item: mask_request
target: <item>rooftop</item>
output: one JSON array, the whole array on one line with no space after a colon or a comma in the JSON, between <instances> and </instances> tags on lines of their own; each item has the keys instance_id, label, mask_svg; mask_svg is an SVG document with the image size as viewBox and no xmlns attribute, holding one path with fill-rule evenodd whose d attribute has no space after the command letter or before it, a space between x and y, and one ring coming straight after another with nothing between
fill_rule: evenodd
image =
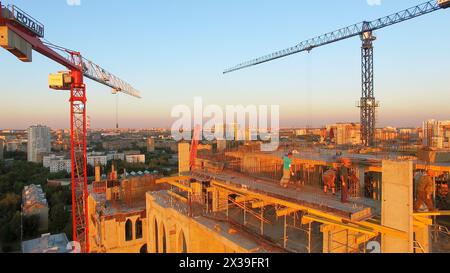
<instances>
[{"instance_id":1,"label":"rooftop","mask_svg":"<svg viewBox=\"0 0 450 273\"><path fill-rule=\"evenodd\" d=\"M67 247L69 241L65 233L53 235L48 234L44 234L39 238L27 241L22 242L22 252L25 253L68 253L72 250L68 250Z\"/></svg>"},{"instance_id":2,"label":"rooftop","mask_svg":"<svg viewBox=\"0 0 450 273\"><path fill-rule=\"evenodd\" d=\"M33 185L25 186L24 188L22 196L22 200L23 204L22 205L25 212L33 207L38 206L44 206L44 207L48 206L46 196L42 189L42 185L37 185L31 184Z\"/></svg>"},{"instance_id":3,"label":"rooftop","mask_svg":"<svg viewBox=\"0 0 450 273\"><path fill-rule=\"evenodd\" d=\"M232 243L238 245L242 248L247 250L252 253L283 253L287 251L283 249L255 233L245 229L237 223L233 223L230 219L226 220L218 217L216 218L212 216L201 215L201 213L197 213L196 217L190 218L196 223L204 228L209 230ZM187 216L189 209L187 204L175 198L171 198L167 191L158 191L146 193L153 197L156 204L167 209L169 207L177 211L183 215Z\"/></svg>"}]
</instances>

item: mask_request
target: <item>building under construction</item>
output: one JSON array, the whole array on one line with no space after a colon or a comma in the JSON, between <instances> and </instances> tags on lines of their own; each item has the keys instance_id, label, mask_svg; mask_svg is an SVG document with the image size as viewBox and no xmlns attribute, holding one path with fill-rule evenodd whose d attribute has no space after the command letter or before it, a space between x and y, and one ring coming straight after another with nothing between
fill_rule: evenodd
<instances>
[{"instance_id":1,"label":"building under construction","mask_svg":"<svg viewBox=\"0 0 450 273\"><path fill-rule=\"evenodd\" d=\"M100 166L96 166L95 171L95 180L89 187L88 209L89 224L90 228L89 233L89 243L91 247L90 253L138 253L147 251L146 241L147 233L147 217L145 199L145 193L160 190L164 189L164 185L156 185L156 176L148 174L128 175L125 170L123 175L118 176L117 171L113 169L106 179L102 179Z\"/></svg>"},{"instance_id":2,"label":"building under construction","mask_svg":"<svg viewBox=\"0 0 450 273\"><path fill-rule=\"evenodd\" d=\"M192 168L190 162L190 143L179 143L179 176L160 178L156 183L165 186L166 190L150 191L146 193L147 244L148 252L159 253L235 252L239 253L284 252L317 253L353 253L380 252L423 253L449 251L450 243L450 234L445 225L446 217L450 216L450 212L445 210L414 211L414 174L421 170L433 170L436 175L434 179L437 193L440 179L450 173L450 164L435 159L422 161L421 155L417 158L394 158L393 154L387 155L316 149L306 150L295 154L292 160L294 172L289 188L281 188L279 182L282 176L283 158L287 151L267 153L259 152L258 144L248 144L237 148L222 150L202 150L198 155ZM350 173L357 178L355 183L350 184L348 202L341 202L339 185L335 195L323 191L323 175L327 170L339 167L344 157L351 162Z\"/></svg>"}]
</instances>

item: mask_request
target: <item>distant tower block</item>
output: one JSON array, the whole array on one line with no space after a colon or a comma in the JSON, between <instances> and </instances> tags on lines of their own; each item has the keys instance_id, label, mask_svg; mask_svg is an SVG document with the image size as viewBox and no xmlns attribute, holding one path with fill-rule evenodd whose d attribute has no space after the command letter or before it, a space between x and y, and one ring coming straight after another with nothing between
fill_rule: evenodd
<instances>
[{"instance_id":1,"label":"distant tower block","mask_svg":"<svg viewBox=\"0 0 450 273\"><path fill-rule=\"evenodd\" d=\"M155 150L155 140L152 138L148 138L147 141L147 152L154 152Z\"/></svg>"},{"instance_id":2,"label":"distant tower block","mask_svg":"<svg viewBox=\"0 0 450 273\"><path fill-rule=\"evenodd\" d=\"M101 180L101 165L97 162L95 166L95 182L100 182Z\"/></svg>"},{"instance_id":3,"label":"distant tower block","mask_svg":"<svg viewBox=\"0 0 450 273\"><path fill-rule=\"evenodd\" d=\"M226 150L227 146L227 141L225 140L217 140L217 151L220 152L224 152Z\"/></svg>"},{"instance_id":4,"label":"distant tower block","mask_svg":"<svg viewBox=\"0 0 450 273\"><path fill-rule=\"evenodd\" d=\"M28 135L27 154L27 158L29 162L33 162L38 163L42 162L43 156L51 152L51 132L50 128L45 126L38 125L36 126L32 126L28 128Z\"/></svg>"},{"instance_id":5,"label":"distant tower block","mask_svg":"<svg viewBox=\"0 0 450 273\"><path fill-rule=\"evenodd\" d=\"M179 174L180 174L191 171L190 170L190 145L191 144L182 142L178 144L179 153L178 151L179 169Z\"/></svg>"}]
</instances>

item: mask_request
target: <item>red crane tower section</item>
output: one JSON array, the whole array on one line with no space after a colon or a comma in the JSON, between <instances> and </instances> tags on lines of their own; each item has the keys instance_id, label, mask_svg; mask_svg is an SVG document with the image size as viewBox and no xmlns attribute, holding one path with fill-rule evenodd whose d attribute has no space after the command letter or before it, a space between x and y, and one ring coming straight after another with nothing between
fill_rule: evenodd
<instances>
[{"instance_id":1,"label":"red crane tower section","mask_svg":"<svg viewBox=\"0 0 450 273\"><path fill-rule=\"evenodd\" d=\"M87 202L88 193L87 184L87 177L86 132L87 128L86 115L86 87L84 83L84 76L110 87L116 92L121 92L139 98L139 92L126 83L92 62L83 58L80 53L50 44L41 40L44 36L44 26L38 21L15 6L3 6L0 1L0 45L25 62L31 62L32 49L67 68L70 72L60 73L62 84L51 88L63 90L70 90L71 144L72 179L73 241L80 243L80 252L89 253L89 228L87 216L88 207ZM55 50L62 52L67 56L60 55Z\"/></svg>"},{"instance_id":2,"label":"red crane tower section","mask_svg":"<svg viewBox=\"0 0 450 273\"><path fill-rule=\"evenodd\" d=\"M202 129L200 125L196 125L194 129L193 135L191 143L190 154L190 167L191 171L195 169L198 150L199 140L200 142L201 138Z\"/></svg>"}]
</instances>

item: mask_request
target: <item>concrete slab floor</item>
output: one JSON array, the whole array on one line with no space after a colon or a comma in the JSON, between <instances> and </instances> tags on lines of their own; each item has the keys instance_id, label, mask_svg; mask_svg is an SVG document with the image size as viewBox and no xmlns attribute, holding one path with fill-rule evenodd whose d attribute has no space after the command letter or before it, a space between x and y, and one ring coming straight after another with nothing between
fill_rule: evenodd
<instances>
[{"instance_id":1,"label":"concrete slab floor","mask_svg":"<svg viewBox=\"0 0 450 273\"><path fill-rule=\"evenodd\" d=\"M308 253L308 233L299 229L301 228L307 229L308 225L301 226L299 218L297 216L294 229L293 214L291 217L287 217L287 236L288 238L286 250L298 253ZM264 218L270 221L270 223L265 223L263 228L265 237L283 248L284 243L283 239L284 229L284 217L280 217L277 219L274 207L266 207L264 210ZM321 253L323 246L322 247L323 239L322 234L320 231L320 224L315 222L312 226L312 253ZM261 221L254 216L246 212L246 227L252 230L256 234L261 234ZM244 226L244 210L237 208L231 208L229 211L229 218L238 223ZM260 210L256 208L255 212L259 214Z\"/></svg>"}]
</instances>

